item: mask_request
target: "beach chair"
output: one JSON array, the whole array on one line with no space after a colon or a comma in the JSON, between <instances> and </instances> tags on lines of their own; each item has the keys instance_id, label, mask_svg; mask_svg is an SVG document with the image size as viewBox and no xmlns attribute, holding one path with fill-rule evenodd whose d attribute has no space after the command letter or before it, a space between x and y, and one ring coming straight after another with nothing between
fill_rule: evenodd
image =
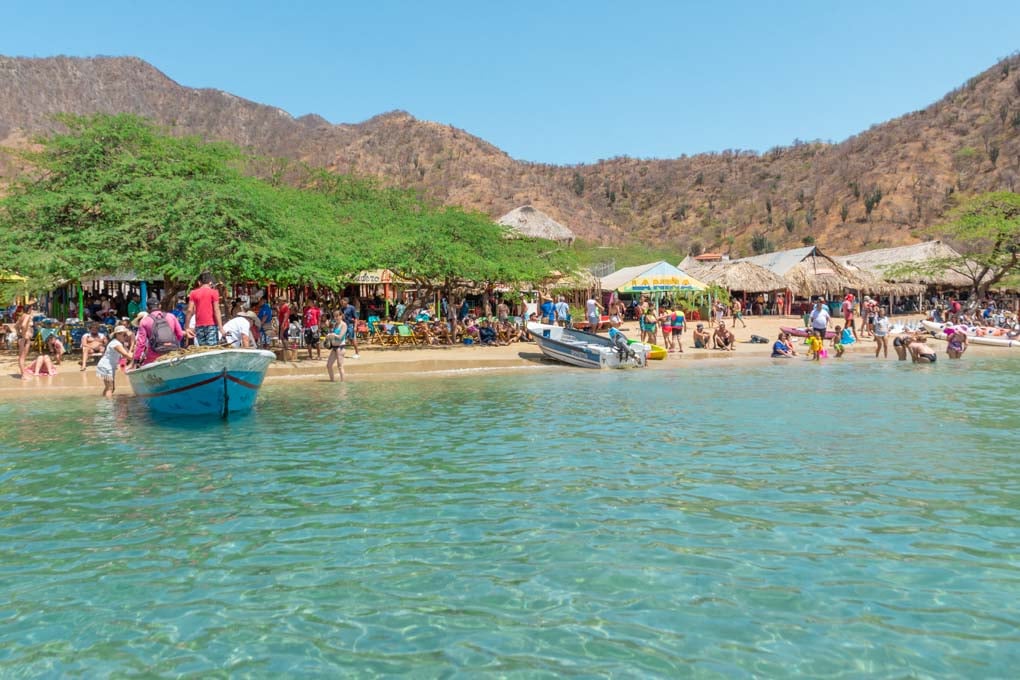
<instances>
[{"instance_id":1,"label":"beach chair","mask_svg":"<svg viewBox=\"0 0 1020 680\"><path fill-rule=\"evenodd\" d=\"M368 317L367 321L369 334L369 338L368 339L369 343L383 344L381 336L380 325L379 327L380 317L372 315Z\"/></svg>"},{"instance_id":2,"label":"beach chair","mask_svg":"<svg viewBox=\"0 0 1020 680\"><path fill-rule=\"evenodd\" d=\"M412 330L407 324L399 324L397 327L396 345L400 346L408 344L413 345L417 343Z\"/></svg>"},{"instance_id":3,"label":"beach chair","mask_svg":"<svg viewBox=\"0 0 1020 680\"><path fill-rule=\"evenodd\" d=\"M369 328L367 322L363 320L356 320L355 331L359 340L363 340L367 341L369 338Z\"/></svg>"}]
</instances>

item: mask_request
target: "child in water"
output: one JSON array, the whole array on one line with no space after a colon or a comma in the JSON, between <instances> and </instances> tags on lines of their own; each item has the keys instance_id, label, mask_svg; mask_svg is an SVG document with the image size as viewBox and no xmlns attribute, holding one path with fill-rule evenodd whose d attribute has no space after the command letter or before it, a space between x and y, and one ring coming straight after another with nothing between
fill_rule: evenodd
<instances>
[{"instance_id":1,"label":"child in water","mask_svg":"<svg viewBox=\"0 0 1020 680\"><path fill-rule=\"evenodd\" d=\"M846 347L856 342L850 327L844 328L838 325L835 328L835 333L832 339L832 346L836 353L836 358L841 358L845 351Z\"/></svg>"},{"instance_id":2,"label":"child in water","mask_svg":"<svg viewBox=\"0 0 1020 680\"><path fill-rule=\"evenodd\" d=\"M842 341L843 337L842 326L836 325L834 334L831 340L831 346L836 354L836 358L841 358L845 351L845 347Z\"/></svg>"},{"instance_id":3,"label":"child in water","mask_svg":"<svg viewBox=\"0 0 1020 680\"><path fill-rule=\"evenodd\" d=\"M813 361L820 361L823 351L823 331L817 331L808 338L808 352Z\"/></svg>"}]
</instances>

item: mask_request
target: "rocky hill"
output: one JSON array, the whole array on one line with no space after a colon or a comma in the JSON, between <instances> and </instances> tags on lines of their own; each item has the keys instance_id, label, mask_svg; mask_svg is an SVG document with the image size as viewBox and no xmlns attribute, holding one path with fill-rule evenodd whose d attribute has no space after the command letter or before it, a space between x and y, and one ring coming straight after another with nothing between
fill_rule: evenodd
<instances>
[{"instance_id":1,"label":"rocky hill","mask_svg":"<svg viewBox=\"0 0 1020 680\"><path fill-rule=\"evenodd\" d=\"M405 112L390 112L357 124L332 125L318 116L292 117L284 111L215 90L185 88L136 58L0 58L0 144L23 147L33 135L53 128L53 113L128 112L147 116L176 131L235 142L267 156L295 159L341 171L377 175L387 182L418 189L436 200L477 208L495 217L529 202L586 238L614 242L632 238L676 245L678 251L723 250L747 255L754 249L792 247L813 241L836 252L915 242L914 230L937 220L953 193L1016 188L1020 174L1020 56L1013 55L930 106L872 128L838 144L801 143L760 153L732 150L675 159L646 160L622 157L572 167L519 162L490 144L455 127L417 120ZM0 175L10 176L16 169L9 159L0 160Z\"/></svg>"}]
</instances>

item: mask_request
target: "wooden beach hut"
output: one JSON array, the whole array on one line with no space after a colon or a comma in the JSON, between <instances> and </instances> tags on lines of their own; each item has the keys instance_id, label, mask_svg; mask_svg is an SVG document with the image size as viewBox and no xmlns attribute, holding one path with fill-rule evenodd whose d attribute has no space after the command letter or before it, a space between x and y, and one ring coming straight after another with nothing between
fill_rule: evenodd
<instances>
[{"instance_id":1,"label":"wooden beach hut","mask_svg":"<svg viewBox=\"0 0 1020 680\"><path fill-rule=\"evenodd\" d=\"M841 297L846 290L869 291L874 284L872 279L848 268L823 252L814 245L800 248L773 252L741 259L735 262L748 262L762 267L783 278L787 285L784 295L784 314L791 314L794 295L806 297L824 296L831 299L837 296Z\"/></svg>"},{"instance_id":2,"label":"wooden beach hut","mask_svg":"<svg viewBox=\"0 0 1020 680\"><path fill-rule=\"evenodd\" d=\"M776 293L790 290L792 284L782 277L759 265L744 261L720 261L710 262L693 262L688 271L706 283L725 289L732 295L740 293L746 309L748 304L748 295L761 295L768 294L773 301L777 299Z\"/></svg>"},{"instance_id":3,"label":"wooden beach hut","mask_svg":"<svg viewBox=\"0 0 1020 680\"><path fill-rule=\"evenodd\" d=\"M947 268L937 272L890 276L888 270L896 266L907 264L923 264L961 257L960 253L942 241L935 240L927 242L905 246L872 250L844 256L839 259L851 266L859 268L869 273L878 279L892 283L920 284L942 290L969 290L972 286L972 280L960 273Z\"/></svg>"},{"instance_id":4,"label":"wooden beach hut","mask_svg":"<svg viewBox=\"0 0 1020 680\"><path fill-rule=\"evenodd\" d=\"M546 239L569 245L574 241L575 235L571 230L558 222L542 211L530 205L525 205L517 208L505 214L498 220L499 224L509 227L511 231L525 237Z\"/></svg>"}]
</instances>

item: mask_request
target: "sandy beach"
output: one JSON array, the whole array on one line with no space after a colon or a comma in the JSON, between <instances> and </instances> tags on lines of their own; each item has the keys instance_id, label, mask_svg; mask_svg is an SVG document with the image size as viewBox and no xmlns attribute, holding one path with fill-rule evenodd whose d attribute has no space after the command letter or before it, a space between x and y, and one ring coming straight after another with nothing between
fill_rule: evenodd
<instances>
[{"instance_id":1,"label":"sandy beach","mask_svg":"<svg viewBox=\"0 0 1020 680\"><path fill-rule=\"evenodd\" d=\"M348 380L382 380L406 377L410 375L440 377L477 372L535 370L586 370L567 366L545 359L535 343L515 343L507 346L491 347L479 346L389 347L361 344L359 359L352 359L348 350L345 366ZM738 344L735 352L692 348L690 331L684 334L684 352L670 354L666 360L648 362L649 370L660 370L681 365L697 367L723 366L735 362L771 362L771 346L781 326L800 326L800 316L745 317L746 329L738 323L735 332ZM34 398L101 390L102 384L95 374L94 362L85 372L80 371L77 354L65 359L56 376L23 380L18 376L16 352L8 350L0 353L0 399ZM278 361L271 365L266 378L267 382L324 380L326 376L325 363L327 352L323 351L321 359L308 359L307 350L300 350L297 361ZM849 347L843 361L873 360L874 342L867 338ZM971 344L969 354L1005 354L1008 350ZM122 373L117 380L117 394L131 394L131 387ZM621 329L632 338L639 337L637 322L629 322ZM943 356L946 343L930 338L929 343ZM893 318L894 323L916 321L921 317L911 315ZM750 343L752 334L768 338L769 344ZM797 344L798 360L805 360L806 349ZM897 360L890 346L890 361ZM831 356L827 361L838 361Z\"/></svg>"}]
</instances>

